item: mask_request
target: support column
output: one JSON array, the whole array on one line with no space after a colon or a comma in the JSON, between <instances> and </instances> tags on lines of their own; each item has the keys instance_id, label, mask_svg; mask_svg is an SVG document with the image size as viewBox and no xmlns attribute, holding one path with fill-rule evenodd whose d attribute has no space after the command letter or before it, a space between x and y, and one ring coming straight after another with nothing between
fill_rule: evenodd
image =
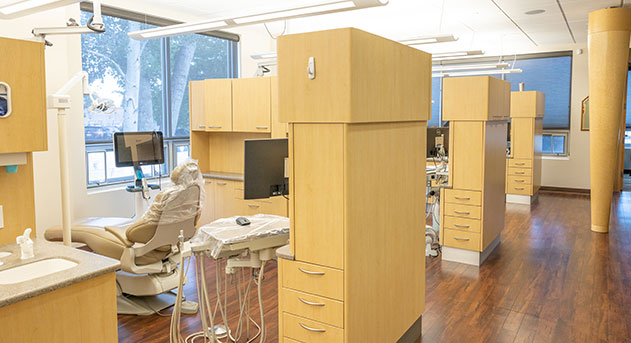
<instances>
[{"instance_id":1,"label":"support column","mask_svg":"<svg viewBox=\"0 0 631 343\"><path fill-rule=\"evenodd\" d=\"M611 201L614 188L614 171L617 166L617 157L620 123L620 115L622 111L623 99L626 94L625 84L629 57L629 46L631 35L631 8L611 8L592 12L589 16L588 43L589 57L590 130L591 205L591 231L608 233L609 225Z\"/></svg>"}]
</instances>

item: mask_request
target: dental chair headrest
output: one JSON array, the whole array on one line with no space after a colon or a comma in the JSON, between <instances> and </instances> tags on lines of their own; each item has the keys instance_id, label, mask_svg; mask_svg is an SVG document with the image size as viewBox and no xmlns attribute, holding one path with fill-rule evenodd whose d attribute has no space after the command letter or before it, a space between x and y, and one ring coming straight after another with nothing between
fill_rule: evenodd
<instances>
[{"instance_id":1,"label":"dental chair headrest","mask_svg":"<svg viewBox=\"0 0 631 343\"><path fill-rule=\"evenodd\" d=\"M198 166L197 162L193 160L189 160L179 165L172 171L171 176L171 180L174 184L183 186L192 184L198 182L202 180L202 176Z\"/></svg>"}]
</instances>

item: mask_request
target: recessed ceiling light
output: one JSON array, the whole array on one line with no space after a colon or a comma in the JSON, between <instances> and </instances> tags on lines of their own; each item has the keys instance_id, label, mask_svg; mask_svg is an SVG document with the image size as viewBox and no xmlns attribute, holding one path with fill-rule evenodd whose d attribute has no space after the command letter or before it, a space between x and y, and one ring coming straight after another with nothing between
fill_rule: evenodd
<instances>
[{"instance_id":1,"label":"recessed ceiling light","mask_svg":"<svg viewBox=\"0 0 631 343\"><path fill-rule=\"evenodd\" d=\"M536 10L531 10L524 13L527 15L536 15L541 14L545 12L547 12L543 9L534 9Z\"/></svg>"}]
</instances>

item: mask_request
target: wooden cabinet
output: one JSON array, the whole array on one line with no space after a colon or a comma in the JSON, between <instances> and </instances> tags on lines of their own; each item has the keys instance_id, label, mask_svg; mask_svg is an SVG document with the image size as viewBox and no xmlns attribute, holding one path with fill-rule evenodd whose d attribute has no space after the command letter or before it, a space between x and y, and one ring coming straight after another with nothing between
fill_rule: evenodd
<instances>
[{"instance_id":1,"label":"wooden cabinet","mask_svg":"<svg viewBox=\"0 0 631 343\"><path fill-rule=\"evenodd\" d=\"M290 248L295 260L279 259L279 336L286 342L396 342L423 315L425 299L424 229L425 179L419 176L425 172L426 160L418 151L425 151L430 102L431 56L421 51L354 29L340 29L278 37L279 72L279 113L281 120L289 122L290 208ZM309 79L305 69L310 56L316 63L316 77Z\"/></svg>"},{"instance_id":2,"label":"wooden cabinet","mask_svg":"<svg viewBox=\"0 0 631 343\"><path fill-rule=\"evenodd\" d=\"M209 223L214 220L215 216L215 205L214 207L215 199L215 184L214 186L215 180L211 179L204 179L205 200L202 204L202 212L198 221L197 226L198 227L202 226Z\"/></svg>"},{"instance_id":3,"label":"wooden cabinet","mask_svg":"<svg viewBox=\"0 0 631 343\"><path fill-rule=\"evenodd\" d=\"M8 153L42 151L47 150L47 129L44 48L44 44L40 42L28 41L4 38L0 38L0 82L7 84L10 88L11 98L11 114L5 117L0 117L0 153ZM0 93L5 93L5 90L0 90Z\"/></svg>"},{"instance_id":4,"label":"wooden cabinet","mask_svg":"<svg viewBox=\"0 0 631 343\"><path fill-rule=\"evenodd\" d=\"M208 80L193 81L189 82L189 92L190 122L192 131L206 131L211 132L215 131L222 132L228 132L232 131L232 83L230 79L206 79Z\"/></svg>"},{"instance_id":5,"label":"wooden cabinet","mask_svg":"<svg viewBox=\"0 0 631 343\"><path fill-rule=\"evenodd\" d=\"M477 121L500 120L508 119L510 111L510 83L490 76L477 76L472 77L445 78L443 81L443 120L454 121Z\"/></svg>"},{"instance_id":6,"label":"wooden cabinet","mask_svg":"<svg viewBox=\"0 0 631 343\"><path fill-rule=\"evenodd\" d=\"M271 132L271 88L270 78L252 78L232 79L233 95L233 131L242 132Z\"/></svg>"},{"instance_id":7,"label":"wooden cabinet","mask_svg":"<svg viewBox=\"0 0 631 343\"><path fill-rule=\"evenodd\" d=\"M504 213L505 209L504 194L507 163L505 158L507 121L503 119L508 115L510 94L509 83L498 79L487 77L464 77L445 80L444 97L444 108L449 109L450 129L449 183L452 189L441 189L441 240L443 247L443 259L478 265L483 262L485 252L492 251L494 242L499 242L499 235L504 226ZM462 253L464 251L476 254Z\"/></svg>"},{"instance_id":8,"label":"wooden cabinet","mask_svg":"<svg viewBox=\"0 0 631 343\"><path fill-rule=\"evenodd\" d=\"M511 156L508 160L506 194L533 196L539 191L541 180L541 145L543 126L543 119L545 104L545 94L535 91L511 92ZM522 203L518 197L507 197L507 201Z\"/></svg>"},{"instance_id":9,"label":"wooden cabinet","mask_svg":"<svg viewBox=\"0 0 631 343\"><path fill-rule=\"evenodd\" d=\"M271 77L271 115L271 134L272 138L284 138L288 137L289 130L288 128L288 124L280 121L278 105L278 77Z\"/></svg>"}]
</instances>

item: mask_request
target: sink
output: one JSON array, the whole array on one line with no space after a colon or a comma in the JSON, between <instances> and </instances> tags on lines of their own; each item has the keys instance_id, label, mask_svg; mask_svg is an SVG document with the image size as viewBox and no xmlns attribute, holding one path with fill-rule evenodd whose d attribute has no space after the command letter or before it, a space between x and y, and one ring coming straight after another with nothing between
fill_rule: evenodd
<instances>
[{"instance_id":1,"label":"sink","mask_svg":"<svg viewBox=\"0 0 631 343\"><path fill-rule=\"evenodd\" d=\"M78 265L76 262L61 258L49 258L4 270L0 271L0 285L14 284L45 276L72 268Z\"/></svg>"},{"instance_id":2,"label":"sink","mask_svg":"<svg viewBox=\"0 0 631 343\"><path fill-rule=\"evenodd\" d=\"M11 253L7 252L0 252L0 258L3 258L11 255Z\"/></svg>"}]
</instances>

